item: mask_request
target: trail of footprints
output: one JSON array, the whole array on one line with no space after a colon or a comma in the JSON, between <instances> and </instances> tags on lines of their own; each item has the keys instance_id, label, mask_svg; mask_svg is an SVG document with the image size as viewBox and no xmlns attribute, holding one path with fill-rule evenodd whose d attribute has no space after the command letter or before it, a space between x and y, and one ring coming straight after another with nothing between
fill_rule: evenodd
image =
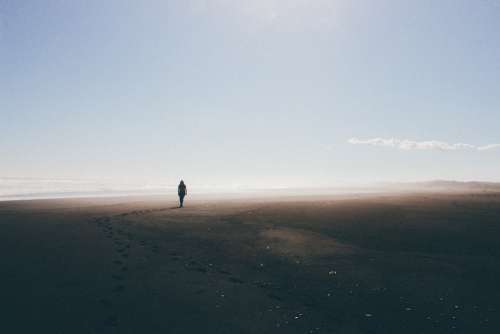
<instances>
[{"instance_id":1,"label":"trail of footprints","mask_svg":"<svg viewBox=\"0 0 500 334\"><path fill-rule=\"evenodd\" d=\"M155 211L161 211L165 209L158 209L154 210L143 210L126 213L111 217L108 216L95 218L94 221L106 238L110 240L113 244L113 253L112 257L113 271L111 278L114 284L111 290L111 298L101 298L100 303L111 310L113 306L113 299L119 296L126 291L126 281L129 268L128 262L130 258L132 250L132 246L142 248L141 253L144 249L151 255L155 255L159 253L160 249L158 245L144 240L137 240L132 233L125 231L124 227L120 226L117 220L128 215L140 215L149 213ZM103 327L117 327L119 323L118 318L115 314L111 314L104 320ZM183 257L173 252L172 260L176 261ZM147 260L151 256L146 256Z\"/></svg>"},{"instance_id":2,"label":"trail of footprints","mask_svg":"<svg viewBox=\"0 0 500 334\"><path fill-rule=\"evenodd\" d=\"M128 264L132 250L133 245L136 241L133 235L128 232L115 221L115 217L99 217L94 219L94 221L105 237L113 243L113 253L111 257L113 268L111 276L113 283L113 285L110 290L110 297L100 299L100 303L105 307L111 310L113 309L114 301L117 298L126 291L126 281L129 268ZM110 314L104 320L102 325L106 328L114 328L118 326L119 322L118 316L115 314ZM145 241L139 241L139 246L145 247ZM155 247L153 252L157 252L157 248Z\"/></svg>"},{"instance_id":3,"label":"trail of footprints","mask_svg":"<svg viewBox=\"0 0 500 334\"><path fill-rule=\"evenodd\" d=\"M139 215L143 215L151 213L165 211L170 209L168 208L160 208L156 209L140 210L136 210L128 212L123 213L117 216L121 217L125 217L130 215L134 215L138 216Z\"/></svg>"},{"instance_id":4,"label":"trail of footprints","mask_svg":"<svg viewBox=\"0 0 500 334\"><path fill-rule=\"evenodd\" d=\"M113 243L112 263L113 267L111 277L113 284L110 290L109 298L100 298L99 303L111 311L117 298L126 291L127 274L129 270L129 262L132 252L132 248L142 249L147 251L146 259L159 254L160 250L159 246L150 241L142 240L137 240L133 234L125 230L123 226L120 226L120 219L129 215L141 215L153 212L167 210L165 209L156 209L152 210L139 210L112 216L97 217L93 221L101 231L107 239ZM247 282L237 277L233 276L231 272L216 268L211 264L206 265L188 258L183 267L187 270L204 274L218 274L223 276L229 282L233 284L243 284ZM115 314L111 312L104 320L102 324L104 330L118 327L119 323L119 317ZM169 260L178 262L183 261L187 259L180 253L174 251L169 253ZM252 285L263 288L262 282L252 282ZM203 288L194 292L200 294L206 292ZM173 269L171 273L177 273Z\"/></svg>"}]
</instances>

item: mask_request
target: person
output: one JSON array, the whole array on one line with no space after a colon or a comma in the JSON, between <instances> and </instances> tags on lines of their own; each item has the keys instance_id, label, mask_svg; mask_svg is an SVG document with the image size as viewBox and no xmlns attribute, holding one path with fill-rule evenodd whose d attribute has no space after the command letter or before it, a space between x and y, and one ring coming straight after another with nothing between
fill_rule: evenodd
<instances>
[{"instance_id":1,"label":"person","mask_svg":"<svg viewBox=\"0 0 500 334\"><path fill-rule=\"evenodd\" d=\"M187 188L183 180L181 180L179 185L178 188L178 197L179 195L180 206L178 207L182 208L183 206L184 197L187 195Z\"/></svg>"}]
</instances>

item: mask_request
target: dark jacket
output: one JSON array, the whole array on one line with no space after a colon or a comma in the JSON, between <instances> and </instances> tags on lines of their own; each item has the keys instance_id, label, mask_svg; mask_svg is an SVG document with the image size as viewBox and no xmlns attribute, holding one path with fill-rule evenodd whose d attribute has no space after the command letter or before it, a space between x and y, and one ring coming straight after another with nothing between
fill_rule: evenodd
<instances>
[{"instance_id":1,"label":"dark jacket","mask_svg":"<svg viewBox=\"0 0 500 334\"><path fill-rule=\"evenodd\" d=\"M180 183L182 184L179 184L178 189L178 195L181 196L185 196L187 193L187 188L185 184L184 183Z\"/></svg>"}]
</instances>

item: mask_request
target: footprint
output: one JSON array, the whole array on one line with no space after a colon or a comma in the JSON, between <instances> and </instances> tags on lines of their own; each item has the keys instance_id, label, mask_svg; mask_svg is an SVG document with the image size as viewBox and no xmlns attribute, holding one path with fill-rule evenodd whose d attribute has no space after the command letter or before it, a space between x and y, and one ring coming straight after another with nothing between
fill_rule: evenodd
<instances>
[{"instance_id":1,"label":"footprint","mask_svg":"<svg viewBox=\"0 0 500 334\"><path fill-rule=\"evenodd\" d=\"M272 293L270 293L266 295L268 296L268 297L275 300L280 301L284 300L283 299L283 298Z\"/></svg>"},{"instance_id":2,"label":"footprint","mask_svg":"<svg viewBox=\"0 0 500 334\"><path fill-rule=\"evenodd\" d=\"M112 302L110 300L103 298L102 297L99 301L99 303L107 307L108 307L112 306Z\"/></svg>"},{"instance_id":3,"label":"footprint","mask_svg":"<svg viewBox=\"0 0 500 334\"><path fill-rule=\"evenodd\" d=\"M259 288L268 288L272 287L273 284L271 282L261 281L255 281L254 280L253 285Z\"/></svg>"},{"instance_id":4,"label":"footprint","mask_svg":"<svg viewBox=\"0 0 500 334\"><path fill-rule=\"evenodd\" d=\"M109 315L104 322L104 325L108 327L116 327L118 324L118 319L116 315Z\"/></svg>"},{"instance_id":5,"label":"footprint","mask_svg":"<svg viewBox=\"0 0 500 334\"><path fill-rule=\"evenodd\" d=\"M228 280L233 283L239 284L243 284L244 282L244 281L236 277L229 277L229 279Z\"/></svg>"},{"instance_id":6,"label":"footprint","mask_svg":"<svg viewBox=\"0 0 500 334\"><path fill-rule=\"evenodd\" d=\"M113 288L113 292L117 293L122 292L126 289L125 288L123 285L118 285Z\"/></svg>"}]
</instances>

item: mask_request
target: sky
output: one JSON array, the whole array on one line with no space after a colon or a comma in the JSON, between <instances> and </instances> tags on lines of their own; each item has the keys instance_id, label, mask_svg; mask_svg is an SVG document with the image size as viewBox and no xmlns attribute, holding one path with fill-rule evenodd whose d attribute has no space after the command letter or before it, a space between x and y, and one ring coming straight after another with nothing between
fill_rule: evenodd
<instances>
[{"instance_id":1,"label":"sky","mask_svg":"<svg viewBox=\"0 0 500 334\"><path fill-rule=\"evenodd\" d=\"M0 0L0 177L33 178L57 178L174 183L183 178L188 184L205 185L270 187L319 187L389 181L458 180L500 181L500 1L492 0L369 0L257 0L251 1L221 0L112 1Z\"/></svg>"}]
</instances>

